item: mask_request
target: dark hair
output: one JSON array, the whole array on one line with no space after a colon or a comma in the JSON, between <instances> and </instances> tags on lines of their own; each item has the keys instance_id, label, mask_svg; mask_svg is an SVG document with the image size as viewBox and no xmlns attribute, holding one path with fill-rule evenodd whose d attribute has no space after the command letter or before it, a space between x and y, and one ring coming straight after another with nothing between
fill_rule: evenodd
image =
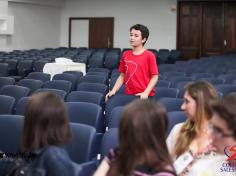
<instances>
[{"instance_id":1,"label":"dark hair","mask_svg":"<svg viewBox=\"0 0 236 176\"><path fill-rule=\"evenodd\" d=\"M52 93L47 92L45 93L38 93L29 98L29 102L27 104L24 116L25 116L24 121L23 133L22 138L22 150L27 152L37 150L46 146L55 145L55 146L62 145L69 140L71 136L71 132L69 124L68 119L67 111L63 101L60 97Z\"/></svg>"},{"instance_id":2,"label":"dark hair","mask_svg":"<svg viewBox=\"0 0 236 176\"><path fill-rule=\"evenodd\" d=\"M108 172L108 175L116 176L121 175L132 175L132 173L137 167L142 166L147 166L155 171L159 171L163 170L167 165L172 166L172 162L170 157L168 151L166 143L166 131L168 122L166 110L158 103L147 100L140 100L140 99L132 102L125 107L123 113L122 111L121 120L119 126L119 151L117 157L111 162L111 166Z\"/></svg>"},{"instance_id":3,"label":"dark hair","mask_svg":"<svg viewBox=\"0 0 236 176\"><path fill-rule=\"evenodd\" d=\"M141 33L142 39L145 39L146 37L146 41L142 44L145 45L145 44L148 39L149 35L149 31L147 27L141 24L136 24L134 25L130 28L130 33L131 31L131 30L136 29L134 30L139 30Z\"/></svg>"},{"instance_id":4,"label":"dark hair","mask_svg":"<svg viewBox=\"0 0 236 176\"><path fill-rule=\"evenodd\" d=\"M224 120L227 125L228 129L232 131L234 139L236 139L236 107L235 109L236 101L236 92L226 95L222 100L221 100L214 102L211 104L211 108L212 112L218 114L220 119Z\"/></svg>"}]
</instances>

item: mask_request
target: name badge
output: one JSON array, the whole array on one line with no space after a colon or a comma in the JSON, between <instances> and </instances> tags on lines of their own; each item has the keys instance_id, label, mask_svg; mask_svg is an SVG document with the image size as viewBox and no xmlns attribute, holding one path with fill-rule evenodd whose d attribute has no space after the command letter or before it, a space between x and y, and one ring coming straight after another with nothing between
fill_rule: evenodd
<instances>
[{"instance_id":1,"label":"name badge","mask_svg":"<svg viewBox=\"0 0 236 176\"><path fill-rule=\"evenodd\" d=\"M190 152L187 152L183 153L181 156L180 155L174 163L174 166L177 173L178 174L179 174L184 171L185 168L193 161L193 157Z\"/></svg>"}]
</instances>

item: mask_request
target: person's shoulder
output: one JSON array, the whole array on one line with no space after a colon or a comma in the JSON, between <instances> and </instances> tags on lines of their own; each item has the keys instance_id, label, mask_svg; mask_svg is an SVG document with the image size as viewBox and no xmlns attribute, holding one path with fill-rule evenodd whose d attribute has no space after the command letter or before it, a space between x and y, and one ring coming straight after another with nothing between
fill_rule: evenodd
<instances>
[{"instance_id":1,"label":"person's shoulder","mask_svg":"<svg viewBox=\"0 0 236 176\"><path fill-rule=\"evenodd\" d=\"M66 159L70 158L68 156L68 154L64 148L56 146L50 146L46 147L45 149L43 149L42 153L43 151L42 155L45 156L43 157L49 160L61 159Z\"/></svg>"},{"instance_id":2,"label":"person's shoulder","mask_svg":"<svg viewBox=\"0 0 236 176\"><path fill-rule=\"evenodd\" d=\"M174 132L179 132L183 126L184 124L184 122L180 123L179 123L175 125L174 126L172 129Z\"/></svg>"}]
</instances>

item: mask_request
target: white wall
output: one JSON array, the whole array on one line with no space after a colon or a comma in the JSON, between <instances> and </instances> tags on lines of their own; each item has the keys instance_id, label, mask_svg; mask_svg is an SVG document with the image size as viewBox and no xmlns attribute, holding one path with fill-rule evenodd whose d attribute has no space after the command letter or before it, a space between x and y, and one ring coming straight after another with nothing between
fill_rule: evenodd
<instances>
[{"instance_id":1,"label":"white wall","mask_svg":"<svg viewBox=\"0 0 236 176\"><path fill-rule=\"evenodd\" d=\"M150 36L149 40L146 45L146 48L157 48L155 49L166 48L171 49L176 48L176 11L171 11L171 7L176 7L176 0L113 0L68 0L65 2L65 6L62 10L61 27L61 46L68 46L68 29L69 17L115 17L114 26L114 47L119 47L121 48L130 47L128 42L129 30L130 26L137 23L145 24L150 30Z\"/></svg>"},{"instance_id":2,"label":"white wall","mask_svg":"<svg viewBox=\"0 0 236 176\"><path fill-rule=\"evenodd\" d=\"M7 36L7 40L6 45L4 49L10 51L16 49L21 49L19 50L36 48L39 49L47 47L56 47L60 46L60 27L61 7L51 6L46 6L34 4L10 2L8 4L8 14L14 16L14 34L10 36Z\"/></svg>"}]
</instances>

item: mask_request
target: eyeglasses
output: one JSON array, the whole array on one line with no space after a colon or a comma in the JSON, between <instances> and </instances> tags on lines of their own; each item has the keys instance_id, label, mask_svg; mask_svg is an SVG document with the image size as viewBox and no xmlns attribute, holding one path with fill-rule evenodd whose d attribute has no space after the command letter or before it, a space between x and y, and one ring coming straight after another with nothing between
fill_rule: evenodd
<instances>
[{"instance_id":1,"label":"eyeglasses","mask_svg":"<svg viewBox=\"0 0 236 176\"><path fill-rule=\"evenodd\" d=\"M217 138L226 138L235 136L232 134L226 134L222 131L223 130L218 127L213 125L214 124L209 124L208 126L209 130L215 134Z\"/></svg>"}]
</instances>

